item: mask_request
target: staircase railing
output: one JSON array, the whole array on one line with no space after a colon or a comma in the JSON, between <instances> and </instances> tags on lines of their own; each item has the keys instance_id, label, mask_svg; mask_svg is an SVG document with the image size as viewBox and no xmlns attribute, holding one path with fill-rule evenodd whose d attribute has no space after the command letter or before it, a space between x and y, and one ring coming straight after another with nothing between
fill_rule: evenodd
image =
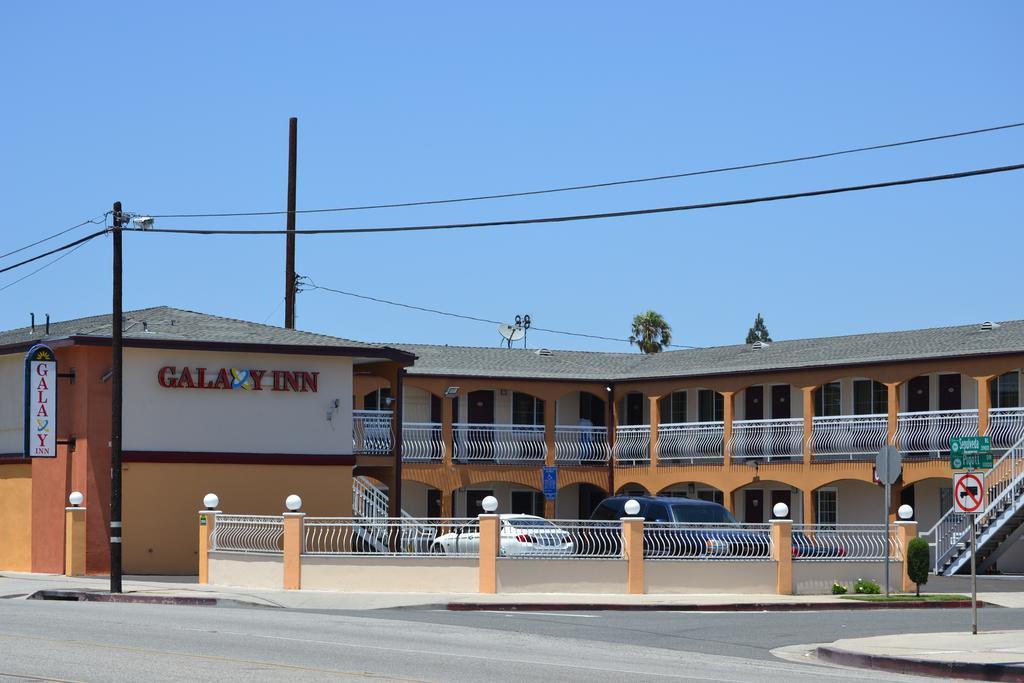
<instances>
[{"instance_id":1,"label":"staircase railing","mask_svg":"<svg viewBox=\"0 0 1024 683\"><path fill-rule=\"evenodd\" d=\"M364 477L353 477L353 516L371 519L389 518L389 497L379 489L371 484L369 480Z\"/></svg>"},{"instance_id":2,"label":"staircase railing","mask_svg":"<svg viewBox=\"0 0 1024 683\"><path fill-rule=\"evenodd\" d=\"M998 517L1008 507L1015 507L1021 494L1019 490L1024 479L1024 437L1022 437L995 462L993 468L982 475L988 503L975 521L977 530L982 530ZM928 531L922 536L933 539L931 543L935 549L934 558L934 570L937 575L947 559L957 547L964 543L969 531L968 520L969 516L956 510L955 505ZM976 551L971 547L970 552Z\"/></svg>"}]
</instances>

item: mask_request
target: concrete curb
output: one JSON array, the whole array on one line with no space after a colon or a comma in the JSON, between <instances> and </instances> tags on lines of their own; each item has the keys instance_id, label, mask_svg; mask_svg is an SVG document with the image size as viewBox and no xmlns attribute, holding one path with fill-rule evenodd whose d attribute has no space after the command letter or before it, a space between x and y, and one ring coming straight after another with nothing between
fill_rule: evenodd
<instances>
[{"instance_id":1,"label":"concrete curb","mask_svg":"<svg viewBox=\"0 0 1024 683\"><path fill-rule=\"evenodd\" d=\"M115 594L85 591L81 590L41 590L31 594L25 598L31 600L119 603L132 603L136 604L225 607L264 607L255 603L227 598L188 596L121 594ZM265 606L273 609L270 604Z\"/></svg>"},{"instance_id":2,"label":"concrete curb","mask_svg":"<svg viewBox=\"0 0 1024 683\"><path fill-rule=\"evenodd\" d=\"M911 658L867 654L826 646L819 646L815 652L820 659L841 665L904 674L991 681L1007 681L1024 682L1024 667L991 663L944 662Z\"/></svg>"},{"instance_id":3,"label":"concrete curb","mask_svg":"<svg viewBox=\"0 0 1024 683\"><path fill-rule=\"evenodd\" d=\"M907 602L867 602L846 601L838 602L701 604L605 603L549 603L533 602L511 603L460 602L446 604L446 609L450 611L669 611L708 612L729 611L754 612L823 611L887 609L913 609L970 608L970 601L953 601L913 603ZM995 607L990 604L979 602L978 607Z\"/></svg>"}]
</instances>

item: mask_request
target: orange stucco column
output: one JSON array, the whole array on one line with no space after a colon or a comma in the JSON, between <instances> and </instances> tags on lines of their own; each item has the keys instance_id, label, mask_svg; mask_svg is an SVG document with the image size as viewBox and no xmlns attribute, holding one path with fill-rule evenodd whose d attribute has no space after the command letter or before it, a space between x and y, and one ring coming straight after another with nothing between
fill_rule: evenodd
<instances>
[{"instance_id":1,"label":"orange stucco column","mask_svg":"<svg viewBox=\"0 0 1024 683\"><path fill-rule=\"evenodd\" d=\"M984 436L988 431L991 406L990 381L995 377L991 375L973 377L977 381L978 391L977 399L978 407L978 430L979 436Z\"/></svg>"},{"instance_id":2,"label":"orange stucco column","mask_svg":"<svg viewBox=\"0 0 1024 683\"><path fill-rule=\"evenodd\" d=\"M731 458L730 443L733 429L734 411L734 400L735 392L728 392L724 391L720 392L723 396L723 463L725 467L731 467Z\"/></svg>"},{"instance_id":3,"label":"orange stucco column","mask_svg":"<svg viewBox=\"0 0 1024 683\"><path fill-rule=\"evenodd\" d=\"M813 458L813 442L814 392L817 387L812 386L810 387L801 387L802 395L803 417L803 460L806 465L811 465Z\"/></svg>"},{"instance_id":4,"label":"orange stucco column","mask_svg":"<svg viewBox=\"0 0 1024 683\"><path fill-rule=\"evenodd\" d=\"M212 536L214 531L219 510L209 510L205 509L199 511L199 544L198 561L199 559L198 580L199 584L209 584L209 553L212 548Z\"/></svg>"},{"instance_id":5,"label":"orange stucco column","mask_svg":"<svg viewBox=\"0 0 1024 683\"><path fill-rule=\"evenodd\" d=\"M659 456L658 451L660 415L659 402L662 396L649 396L650 448L650 463L652 467L658 466Z\"/></svg>"},{"instance_id":6,"label":"orange stucco column","mask_svg":"<svg viewBox=\"0 0 1024 683\"><path fill-rule=\"evenodd\" d=\"M645 594L645 586L643 548L644 518L640 517L622 517L623 550L627 565L627 594Z\"/></svg>"},{"instance_id":7,"label":"orange stucco column","mask_svg":"<svg viewBox=\"0 0 1024 683\"><path fill-rule=\"evenodd\" d=\"M441 416L442 420L441 435L443 446L443 455L442 459L444 464L448 465L452 464L454 440L453 419L453 398L444 397L441 404L442 412Z\"/></svg>"},{"instance_id":8,"label":"orange stucco column","mask_svg":"<svg viewBox=\"0 0 1024 683\"><path fill-rule=\"evenodd\" d=\"M296 512L283 513L283 563L284 567L283 586L284 590L299 590L301 586L301 558L303 546L303 520L306 513Z\"/></svg>"},{"instance_id":9,"label":"orange stucco column","mask_svg":"<svg viewBox=\"0 0 1024 683\"><path fill-rule=\"evenodd\" d=\"M898 427L899 397L899 388L903 382L893 382L891 383L885 383L887 388L888 420L888 434L886 443L890 445L895 445L895 438Z\"/></svg>"},{"instance_id":10,"label":"orange stucco column","mask_svg":"<svg viewBox=\"0 0 1024 683\"><path fill-rule=\"evenodd\" d=\"M897 521L895 525L896 527L896 534L899 545L899 552L903 561L902 584L902 592L910 592L916 590L916 584L910 580L907 571L907 550L909 542L917 537L917 522L913 521Z\"/></svg>"},{"instance_id":11,"label":"orange stucco column","mask_svg":"<svg viewBox=\"0 0 1024 683\"><path fill-rule=\"evenodd\" d=\"M479 514L480 538L479 561L479 592L483 594L495 594L497 590L497 559L499 551L499 516L494 514Z\"/></svg>"},{"instance_id":12,"label":"orange stucco column","mask_svg":"<svg viewBox=\"0 0 1024 683\"><path fill-rule=\"evenodd\" d=\"M803 498L803 523L812 525L817 523L814 490L809 487L805 487L802 494Z\"/></svg>"},{"instance_id":13,"label":"orange stucco column","mask_svg":"<svg viewBox=\"0 0 1024 683\"><path fill-rule=\"evenodd\" d=\"M555 465L556 449L555 433L556 417L556 400L548 400L544 415L545 439L546 452L545 455L545 465L550 466Z\"/></svg>"},{"instance_id":14,"label":"orange stucco column","mask_svg":"<svg viewBox=\"0 0 1024 683\"><path fill-rule=\"evenodd\" d=\"M781 519L772 520L771 532L772 540L772 558L777 562L777 595L793 595L792 562L792 521L787 519Z\"/></svg>"},{"instance_id":15,"label":"orange stucco column","mask_svg":"<svg viewBox=\"0 0 1024 683\"><path fill-rule=\"evenodd\" d=\"M65 508L65 576L83 576L85 572L86 508L73 506Z\"/></svg>"}]
</instances>

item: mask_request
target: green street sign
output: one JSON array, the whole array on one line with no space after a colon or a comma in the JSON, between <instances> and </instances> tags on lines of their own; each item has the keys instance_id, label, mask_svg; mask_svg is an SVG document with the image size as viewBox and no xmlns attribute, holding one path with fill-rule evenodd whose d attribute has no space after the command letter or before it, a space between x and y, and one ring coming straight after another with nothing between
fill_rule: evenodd
<instances>
[{"instance_id":1,"label":"green street sign","mask_svg":"<svg viewBox=\"0 0 1024 683\"><path fill-rule=\"evenodd\" d=\"M993 465L993 461L991 449L991 440L989 436L973 437L950 437L950 456L952 469L990 469Z\"/></svg>"}]
</instances>

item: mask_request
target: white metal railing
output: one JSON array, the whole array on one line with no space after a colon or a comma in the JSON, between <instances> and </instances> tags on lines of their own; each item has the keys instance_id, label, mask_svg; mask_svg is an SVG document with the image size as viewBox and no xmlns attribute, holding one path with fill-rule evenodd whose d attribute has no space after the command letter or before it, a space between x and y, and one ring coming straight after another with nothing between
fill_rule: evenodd
<instances>
[{"instance_id":1,"label":"white metal railing","mask_svg":"<svg viewBox=\"0 0 1024 683\"><path fill-rule=\"evenodd\" d=\"M391 454L393 447L392 422L392 411L366 410L354 410L352 414L353 420L353 453L358 454Z\"/></svg>"},{"instance_id":2,"label":"white metal railing","mask_svg":"<svg viewBox=\"0 0 1024 683\"><path fill-rule=\"evenodd\" d=\"M479 538L478 523L476 519L443 519L379 518L371 520L362 518L308 518L303 519L304 547L303 554L346 556L360 555L477 557L479 550ZM456 535L468 537L475 533L476 544L464 543L458 548L455 543L445 547L446 540Z\"/></svg>"},{"instance_id":3,"label":"white metal railing","mask_svg":"<svg viewBox=\"0 0 1024 683\"><path fill-rule=\"evenodd\" d=\"M227 515L221 514L216 516L215 526L211 538L211 550L219 552L281 555L283 551L283 516Z\"/></svg>"},{"instance_id":4,"label":"white metal railing","mask_svg":"<svg viewBox=\"0 0 1024 683\"><path fill-rule=\"evenodd\" d=\"M481 424L459 423L453 425L454 433L454 459L459 462L492 462L502 464L514 464L536 462L544 462L547 452L544 425Z\"/></svg>"},{"instance_id":5,"label":"white metal railing","mask_svg":"<svg viewBox=\"0 0 1024 683\"><path fill-rule=\"evenodd\" d=\"M611 451L609 443L607 427L555 425L555 461L559 464L607 464Z\"/></svg>"},{"instance_id":6,"label":"white metal railing","mask_svg":"<svg viewBox=\"0 0 1024 683\"><path fill-rule=\"evenodd\" d=\"M991 437L992 447L1000 449L1007 448L1024 437L1024 407L1015 407L1013 408L994 408L989 411L989 425L987 434Z\"/></svg>"},{"instance_id":7,"label":"white metal railing","mask_svg":"<svg viewBox=\"0 0 1024 683\"><path fill-rule=\"evenodd\" d=\"M888 416L884 414L861 415L817 416L813 417L812 437L812 451L814 460L854 460L873 459L880 449L886 445L888 434Z\"/></svg>"},{"instance_id":8,"label":"white metal railing","mask_svg":"<svg viewBox=\"0 0 1024 683\"><path fill-rule=\"evenodd\" d=\"M732 458L739 460L745 459L764 458L801 457L803 452L803 418L785 418L783 419L741 420L733 422L732 438L729 445Z\"/></svg>"},{"instance_id":9,"label":"white metal railing","mask_svg":"<svg viewBox=\"0 0 1024 683\"><path fill-rule=\"evenodd\" d=\"M724 446L724 423L720 421L710 422L668 423L659 425L657 450L659 463L675 464L703 462L717 462L723 460Z\"/></svg>"},{"instance_id":10,"label":"white metal railing","mask_svg":"<svg viewBox=\"0 0 1024 683\"><path fill-rule=\"evenodd\" d=\"M650 425L618 425L615 431L615 444L614 448L615 464L620 465L633 465L650 463Z\"/></svg>"},{"instance_id":11,"label":"white metal railing","mask_svg":"<svg viewBox=\"0 0 1024 683\"><path fill-rule=\"evenodd\" d=\"M442 436L442 425L438 423L409 423L403 423L402 430L402 460L408 462L438 462L444 459L445 447Z\"/></svg>"},{"instance_id":12,"label":"white metal railing","mask_svg":"<svg viewBox=\"0 0 1024 683\"><path fill-rule=\"evenodd\" d=\"M898 413L898 426L896 434L896 445L903 453L920 454L932 457L945 457L949 452L949 441L951 437L978 436L978 411L974 409L960 410Z\"/></svg>"},{"instance_id":13,"label":"white metal railing","mask_svg":"<svg viewBox=\"0 0 1024 683\"><path fill-rule=\"evenodd\" d=\"M353 516L368 519L376 519L387 518L389 514L389 497L364 477L355 476L353 480Z\"/></svg>"},{"instance_id":14,"label":"white metal railing","mask_svg":"<svg viewBox=\"0 0 1024 683\"><path fill-rule=\"evenodd\" d=\"M795 523L792 527L792 557L794 561L884 561L887 551L891 560L900 560L903 556L903 550L895 529L891 526L887 539L885 525L877 524L809 525Z\"/></svg>"},{"instance_id":15,"label":"white metal railing","mask_svg":"<svg viewBox=\"0 0 1024 683\"><path fill-rule=\"evenodd\" d=\"M703 524L664 522L644 522L644 558L656 560L772 560L771 528L769 524Z\"/></svg>"},{"instance_id":16,"label":"white metal railing","mask_svg":"<svg viewBox=\"0 0 1024 683\"><path fill-rule=\"evenodd\" d=\"M512 518L502 521L500 540L500 556L511 559L559 558L563 559L605 559L622 557L622 525L620 521L563 520L542 520L533 518L521 519Z\"/></svg>"}]
</instances>

